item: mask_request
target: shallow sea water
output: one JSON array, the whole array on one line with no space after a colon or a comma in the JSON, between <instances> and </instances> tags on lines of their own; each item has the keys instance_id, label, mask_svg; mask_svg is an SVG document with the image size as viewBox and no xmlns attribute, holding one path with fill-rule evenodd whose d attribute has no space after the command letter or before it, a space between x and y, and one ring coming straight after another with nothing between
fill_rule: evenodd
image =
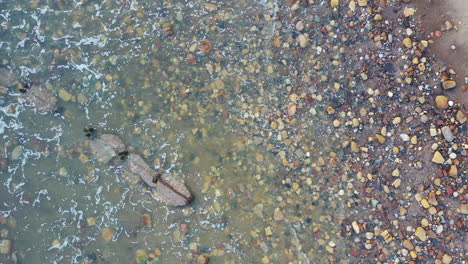
<instances>
[{"instance_id":1,"label":"shallow sea water","mask_svg":"<svg viewBox=\"0 0 468 264\"><path fill-rule=\"evenodd\" d=\"M11 86L0 107L0 137L2 157L7 158L19 146L20 158L9 162L0 179L0 212L4 221L1 227L8 230L8 236L13 242L13 259L0 255L1 263L135 263L135 250L142 249L157 256L140 263L196 263L197 256L204 253L210 256L210 263L259 263L267 255L272 263L289 260L299 263L322 263L329 246L338 260L348 247L336 235L346 206L320 185L329 183L308 166L299 169L300 178L295 179L283 161L290 143L281 144L289 134L273 133L264 117L268 111L274 118L282 109L276 109L282 96L288 97L289 91L279 87L295 86L295 80L288 74L293 58L287 62L275 58L272 44L277 26L278 3L274 1L133 1L129 0L81 1L62 0L50 1L2 0L0 4L0 58L22 84L43 86L55 94L64 110L62 114L42 113L27 105L23 94ZM119 135L134 152L141 154L153 168L162 168L180 176L195 196L194 202L187 207L175 208L161 203L144 184L131 188L120 178L118 165L97 163L85 145L84 128L89 126L100 131ZM309 119L293 125L289 137L301 134L309 146L294 152L297 157L315 159L329 151L324 135L333 135L320 119L311 115ZM114 231L112 241L105 241L100 234L106 226ZM202 39L211 42L211 50L206 55L198 49ZM153 227L143 227L141 217L145 213L151 214ZM272 218L278 207L285 218L277 221ZM96 225L87 225L88 218L95 218ZM71 98L59 94L62 89L71 94Z\"/></svg>"}]
</instances>

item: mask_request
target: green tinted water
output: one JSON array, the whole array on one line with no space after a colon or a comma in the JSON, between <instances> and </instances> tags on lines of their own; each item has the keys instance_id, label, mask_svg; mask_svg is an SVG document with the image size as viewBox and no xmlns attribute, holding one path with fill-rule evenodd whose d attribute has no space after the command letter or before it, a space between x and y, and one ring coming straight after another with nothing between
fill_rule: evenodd
<instances>
[{"instance_id":1,"label":"green tinted water","mask_svg":"<svg viewBox=\"0 0 468 264\"><path fill-rule=\"evenodd\" d=\"M2 157L8 161L8 168L2 171L0 191L2 220L1 228L8 231L7 238L13 241L12 256L0 255L2 262L37 263L133 263L137 248L152 254L147 263L188 263L204 252L211 257L210 263L258 263L262 261L312 263L324 261L323 252L341 251L339 246L334 249L328 243L341 244L336 237L342 204L319 195L323 178L312 171L321 171L312 163L329 148L317 135L326 131L320 124L320 118L285 125L279 121L279 134L269 124L280 116L280 97L287 98L290 90L287 86L295 82L288 74L288 62L274 60L272 45L279 22L275 17L278 7L274 1L109 1L0 1L1 45L0 58L21 82L45 87L54 93L64 110L63 114L39 113L29 106L15 85L2 97L1 126ZM142 154L153 168L160 167L179 175L194 194L196 201L184 208L173 208L159 202L143 184L131 190L120 177L116 166L97 164L84 145L83 128L88 126L118 135L130 146L130 150ZM105 226L113 230L112 241L105 241L100 235ZM210 41L211 49L206 55L198 49L201 40ZM141 218L145 212L152 216L152 227L143 226ZM25 148L17 161L10 158L17 145ZM299 134L306 139L291 152L291 137L295 143ZM304 161L294 173L285 168L294 166L295 159ZM297 158L284 163L290 154ZM95 218L95 226L86 222Z\"/></svg>"}]
</instances>

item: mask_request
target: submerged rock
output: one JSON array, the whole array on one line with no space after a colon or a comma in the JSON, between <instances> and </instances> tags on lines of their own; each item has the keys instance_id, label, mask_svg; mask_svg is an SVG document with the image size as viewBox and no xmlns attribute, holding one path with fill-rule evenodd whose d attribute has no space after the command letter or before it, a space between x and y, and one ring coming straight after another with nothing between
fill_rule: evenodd
<instances>
[{"instance_id":1,"label":"submerged rock","mask_svg":"<svg viewBox=\"0 0 468 264\"><path fill-rule=\"evenodd\" d=\"M130 187L136 186L139 181L142 180L149 186L155 188L156 195L163 201L170 205L177 206L185 205L189 203L193 200L193 196L186 186L171 175L167 174L161 175L151 168L140 155L132 153L127 156L127 160L122 167L122 177L129 183ZM100 136L89 141L89 145L92 153L100 163L107 163L113 158L124 153L126 154L126 147L122 140L118 136L110 134L101 134Z\"/></svg>"},{"instance_id":2,"label":"submerged rock","mask_svg":"<svg viewBox=\"0 0 468 264\"><path fill-rule=\"evenodd\" d=\"M191 193L184 184L180 182L172 175L168 174L164 174L157 179L156 186L156 192L159 198L165 202L171 205L176 206L182 206L190 203L194 199Z\"/></svg>"},{"instance_id":3,"label":"submerged rock","mask_svg":"<svg viewBox=\"0 0 468 264\"><path fill-rule=\"evenodd\" d=\"M4 239L0 241L0 254L4 254L9 255L11 253L12 245L11 240L5 239Z\"/></svg>"},{"instance_id":4,"label":"submerged rock","mask_svg":"<svg viewBox=\"0 0 468 264\"><path fill-rule=\"evenodd\" d=\"M156 175L156 173L144 160L140 155L131 153L133 154L129 154L127 162L126 167L136 178L141 178L148 186L152 187L156 187L156 183L153 183L153 179Z\"/></svg>"},{"instance_id":5,"label":"submerged rock","mask_svg":"<svg viewBox=\"0 0 468 264\"><path fill-rule=\"evenodd\" d=\"M28 103L29 104L36 109L41 112L50 112L58 110L57 101L57 99L53 96L51 92L44 88L39 86L33 86L28 90L26 90L26 99Z\"/></svg>"},{"instance_id":6,"label":"submerged rock","mask_svg":"<svg viewBox=\"0 0 468 264\"><path fill-rule=\"evenodd\" d=\"M16 146L13 150L11 154L11 160L17 160L21 158L23 154L24 150L24 147L20 145L19 145L17 146Z\"/></svg>"},{"instance_id":7,"label":"submerged rock","mask_svg":"<svg viewBox=\"0 0 468 264\"><path fill-rule=\"evenodd\" d=\"M120 153L124 152L126 147L122 140L118 136L110 134L102 134L97 138L92 140L91 139L89 143L91 151L98 161L102 163L106 163L116 156Z\"/></svg>"},{"instance_id":8,"label":"submerged rock","mask_svg":"<svg viewBox=\"0 0 468 264\"><path fill-rule=\"evenodd\" d=\"M17 80L8 68L4 67L3 68L0 64L0 87L9 87L16 84Z\"/></svg>"},{"instance_id":9,"label":"submerged rock","mask_svg":"<svg viewBox=\"0 0 468 264\"><path fill-rule=\"evenodd\" d=\"M157 195L160 199L170 205L176 206L180 206L188 204L193 200L193 196L185 185L179 181L173 176L169 174L165 174L163 175L159 174L148 165L140 155L131 153L128 157L125 167L124 177L131 182L134 182L136 178L141 178L149 187L154 187ZM130 172L134 175L129 175Z\"/></svg>"}]
</instances>

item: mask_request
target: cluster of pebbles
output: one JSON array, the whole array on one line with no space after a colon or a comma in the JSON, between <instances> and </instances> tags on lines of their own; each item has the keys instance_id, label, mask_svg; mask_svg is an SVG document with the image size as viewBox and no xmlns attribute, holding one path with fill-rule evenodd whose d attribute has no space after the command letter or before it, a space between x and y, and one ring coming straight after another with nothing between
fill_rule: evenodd
<instances>
[{"instance_id":1,"label":"cluster of pebbles","mask_svg":"<svg viewBox=\"0 0 468 264\"><path fill-rule=\"evenodd\" d=\"M173 175L166 173L160 173L151 168L140 155L128 152L124 143L118 136L111 134L101 134L95 138L88 141L89 146L92 153L98 162L105 164L109 163L114 158L118 156L126 161L122 164L123 178L133 185L141 179L150 187L154 188L156 193L161 200L172 206L181 206L189 204L194 199L191 193L185 185L177 180Z\"/></svg>"},{"instance_id":2,"label":"cluster of pebbles","mask_svg":"<svg viewBox=\"0 0 468 264\"><path fill-rule=\"evenodd\" d=\"M126 36L140 37L168 56L154 57L151 52L139 48L142 64L152 66L145 70L143 90L158 94L169 111L161 111L156 132L175 120L193 119L207 127L211 120L205 117L211 113L219 117L231 128L241 130L249 139L238 144L240 151L228 150L240 158L245 150L256 153L253 159L246 161L235 160L239 168L238 174L249 174L252 167L257 175L245 183L227 190L222 175L207 175L203 183L205 196L216 194L226 199L225 208L247 207L239 219L232 219L227 227L218 229L231 236L237 232L242 233L237 251L256 263L341 263L464 263L466 252L466 217L468 213L466 172L467 164L466 107L448 94L453 90L466 89L467 85L455 80L462 74L449 67L438 66L431 53L432 37L443 38L443 31L425 37L418 22L418 10L408 5L411 1L324 0L288 1L268 3L268 12L254 14L244 21L249 30L240 33L232 21L238 21L230 6L204 4L207 16L200 18L187 16L171 20L170 16L158 25L162 30L160 38L150 30L155 22L145 18L147 9L144 1L134 6L140 20L133 25L131 14L124 22ZM192 197L184 185L164 174L159 176L138 154L125 154L126 147L118 136L103 133L88 143L97 161L107 164L118 156L125 159L122 176L133 185L142 180L156 191L163 200L172 205L185 205ZM129 121L136 117L146 118L153 107L150 100L137 95L121 101ZM34 86L25 92L30 104L45 111L53 110L51 93ZM105 78L107 87L111 90L123 83L134 83L129 75L113 73L111 68ZM223 256L227 242L220 239L216 249L211 249L210 255L226 259L226 263L239 262L237 256ZM109 63L105 58L97 58L95 68L105 72ZM237 227L253 219L256 226L243 229ZM268 199L257 198L257 193L268 189ZM273 179L266 172L271 167L277 171ZM263 151L275 155L276 159L266 159ZM5 83L12 81L5 73L0 80ZM248 10L249 2L239 1ZM70 89L77 97L81 91ZM244 34L254 37L236 38ZM189 29L184 33L184 22Z\"/></svg>"}]
</instances>

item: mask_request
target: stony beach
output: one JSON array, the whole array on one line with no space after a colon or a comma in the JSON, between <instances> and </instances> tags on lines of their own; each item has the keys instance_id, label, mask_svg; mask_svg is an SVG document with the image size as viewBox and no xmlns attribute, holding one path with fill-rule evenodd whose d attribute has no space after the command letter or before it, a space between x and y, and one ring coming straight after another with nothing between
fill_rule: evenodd
<instances>
[{"instance_id":1,"label":"stony beach","mask_svg":"<svg viewBox=\"0 0 468 264\"><path fill-rule=\"evenodd\" d=\"M196 1L119 1L42 1L0 2L1 47L0 56L0 162L0 263L9 263L315 263L466 263L468 198L467 163L466 92L468 85L466 33L468 27L465 1L407 0ZM153 169L178 175L195 198L182 208L165 204L149 182L126 179L124 160L117 157L117 150L102 154L97 146L91 152L82 129L89 126L121 136L129 153L138 153Z\"/></svg>"}]
</instances>

